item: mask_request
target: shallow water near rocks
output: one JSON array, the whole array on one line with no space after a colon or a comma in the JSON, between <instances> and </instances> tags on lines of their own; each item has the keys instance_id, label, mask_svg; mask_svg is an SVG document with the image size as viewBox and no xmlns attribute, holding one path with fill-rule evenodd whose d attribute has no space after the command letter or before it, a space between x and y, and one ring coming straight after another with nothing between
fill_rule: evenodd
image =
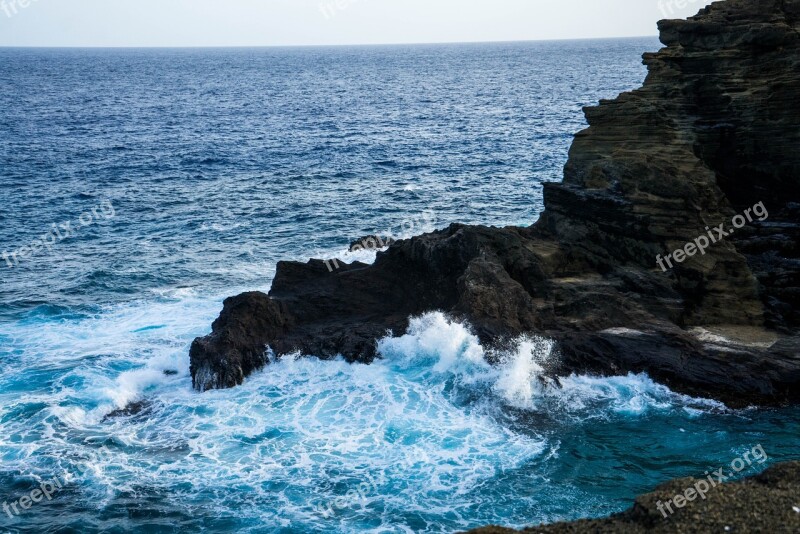
<instances>
[{"instance_id":1,"label":"shallow water near rocks","mask_svg":"<svg viewBox=\"0 0 800 534\"><path fill-rule=\"evenodd\" d=\"M341 254L355 237L389 231L400 238L457 222L529 226L542 211L541 183L559 179L572 135L585 126L580 107L639 86L645 74L640 53L659 47L654 38L518 44L224 50L0 50L0 251L11 252L108 200L115 210L13 268L0 264L0 501L12 504L53 478L65 481L62 488L17 516L0 513L0 529L15 532L176 532L448 532L493 523L516 526L614 513L630 506L634 496L666 480L722 467L760 443L770 459L741 473L750 475L779 460L799 459L800 410L728 410L715 402L678 395L642 375L608 378L572 376L557 384L540 379L542 367L558 356L547 339L522 338L491 368L470 329L434 312L414 320L408 334L380 341L381 360L370 366L285 357L232 391L192 392L187 351L193 337L207 333L225 297L246 290L268 290L277 260ZM138 409L109 416L135 402ZM367 251L348 258L372 260Z\"/></svg>"}]
</instances>

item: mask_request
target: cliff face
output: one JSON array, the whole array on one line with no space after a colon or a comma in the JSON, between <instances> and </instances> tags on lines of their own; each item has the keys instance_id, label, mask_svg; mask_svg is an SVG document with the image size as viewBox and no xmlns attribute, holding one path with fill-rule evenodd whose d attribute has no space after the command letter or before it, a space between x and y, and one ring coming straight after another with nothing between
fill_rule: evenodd
<instances>
[{"instance_id":1,"label":"cliff face","mask_svg":"<svg viewBox=\"0 0 800 534\"><path fill-rule=\"evenodd\" d=\"M721 399L732 404L800 401L800 161L800 32L800 0L730 0L716 3L688 21L661 21L661 37L666 49L643 56L650 72L643 88L585 110L590 127L576 136L562 183L545 185L545 212L534 227L502 229L459 225L393 244L372 266L357 264L330 273L321 261L279 264L271 294L251 293L228 299L209 336L195 340L191 350L191 370L196 389L233 387L266 363L265 346L279 355L295 351L326 357L344 355L349 361L369 361L375 357L375 340L390 332L403 334L410 316L437 309L468 321L486 344L533 332L557 340L561 359L551 373L645 371L677 390Z\"/></svg>"},{"instance_id":2,"label":"cliff face","mask_svg":"<svg viewBox=\"0 0 800 534\"><path fill-rule=\"evenodd\" d=\"M723 222L731 237L676 267L674 287L683 298L674 321L683 326L722 324L764 324L786 330L798 325L798 204L800 192L800 108L800 77L797 72L800 5L797 1L751 0L718 2L687 21L662 21L659 26L665 50L643 56L650 72L643 88L585 111L591 128L576 135L562 184L548 186L548 208L543 222L555 238L580 246L591 243L590 253L606 264L634 263L651 268L656 256L680 248ZM733 230L731 219L763 201L770 218ZM591 200L592 196L613 204L605 210ZM787 271L783 277L774 271Z\"/></svg>"}]
</instances>

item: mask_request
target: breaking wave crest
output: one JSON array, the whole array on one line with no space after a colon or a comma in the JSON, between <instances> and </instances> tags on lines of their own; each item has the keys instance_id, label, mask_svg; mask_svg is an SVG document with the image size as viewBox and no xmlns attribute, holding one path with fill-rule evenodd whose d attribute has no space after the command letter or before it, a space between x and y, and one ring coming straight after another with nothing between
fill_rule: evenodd
<instances>
[{"instance_id":1,"label":"breaking wave crest","mask_svg":"<svg viewBox=\"0 0 800 534\"><path fill-rule=\"evenodd\" d=\"M651 409L667 409L676 403L723 409L721 404L711 401L691 398L673 393L669 388L655 383L645 374L634 374L618 377L597 377L573 375L556 381L545 376L545 368L558 357L554 341L534 336L523 336L515 340L510 351L485 350L468 326L448 319L444 314L435 312L412 319L407 334L396 338L385 338L378 343L379 351L395 368L437 381L444 375L452 377L458 393L481 391L488 392L504 405L527 410L558 409L566 414L581 415L602 415L601 411L641 413Z\"/></svg>"},{"instance_id":2,"label":"breaking wave crest","mask_svg":"<svg viewBox=\"0 0 800 534\"><path fill-rule=\"evenodd\" d=\"M18 323L6 338L14 348L6 354L23 373L3 371L0 380L4 400L0 414L0 447L5 470L21 488L56 476L74 475L69 489L54 497L64 509L77 511L91 503L97 513L124 524L126 504L137 495L138 513L155 521L167 509L183 527L197 526L197 517L221 517L214 528L257 529L257 524L319 532L362 530L380 532L459 530L486 523L527 524L558 518L572 506L614 511L614 503L574 485L553 483L585 470L587 459L575 464L569 435L592 421L609 422L680 413L686 420L721 409L715 403L679 396L643 375L609 378L574 376L556 382L545 378L543 369L556 357L553 341L536 337L521 337L506 352L486 351L468 327L435 312L412 319L407 334L379 340L380 359L371 366L288 356L249 378L242 387L199 394L193 391L185 357L190 340L201 333L186 324L206 324L217 311L216 301L185 294L166 294L156 302L132 304L82 316L34 316ZM63 521L41 509L41 525ZM133 404L137 407L110 417L109 413ZM549 487L546 499L539 491ZM180 502L173 498L180 487Z\"/></svg>"}]
</instances>

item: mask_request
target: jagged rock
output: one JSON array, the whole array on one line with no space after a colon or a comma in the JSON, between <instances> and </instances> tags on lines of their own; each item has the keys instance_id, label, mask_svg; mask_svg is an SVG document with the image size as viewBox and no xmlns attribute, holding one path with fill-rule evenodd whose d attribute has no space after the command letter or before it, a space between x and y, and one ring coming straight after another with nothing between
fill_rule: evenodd
<instances>
[{"instance_id":1,"label":"jagged rock","mask_svg":"<svg viewBox=\"0 0 800 534\"><path fill-rule=\"evenodd\" d=\"M459 225L392 244L371 266L355 263L332 272L320 261L279 263L271 294L252 293L228 300L210 335L193 342L190 367L197 390L234 386L265 363L267 345L278 356L295 351L327 358L342 355L350 361L371 361L375 356L375 341L388 333L403 334L410 316L437 309L470 323L483 342L489 345L526 332L556 339L562 359L554 374L582 371L609 374L644 371L678 391L721 399L732 405L800 401L800 257L798 253L800 188L800 86L800 0L731 0L714 4L687 21L660 21L661 38L667 48L643 56L650 72L642 88L585 110L589 128L576 135L561 184L545 184L545 212L532 228L494 228ZM695 240L749 208L752 221L718 243L664 272L655 261ZM762 202L769 218L754 217L753 206Z\"/></svg>"},{"instance_id":2,"label":"jagged rock","mask_svg":"<svg viewBox=\"0 0 800 534\"><path fill-rule=\"evenodd\" d=\"M114 410L105 415L102 422L107 422L114 419L119 418L143 415L148 415L152 410L152 404L148 401L143 400L139 401L135 401L130 403L123 408Z\"/></svg>"},{"instance_id":3,"label":"jagged rock","mask_svg":"<svg viewBox=\"0 0 800 534\"><path fill-rule=\"evenodd\" d=\"M694 488L699 479L688 478L675 480L659 486L654 492L638 497L633 508L605 519L569 522L530 528L520 531L494 526L473 530L468 534L514 534L518 532L546 534L577 534L582 533L627 534L655 533L660 534L681 533L742 532L766 532L785 533L800 532L800 462L777 465L754 477L713 487L706 494L706 498L702 499L696 494L689 494L693 499L680 508L672 505L668 508L663 504L670 501L677 495L685 495L686 490Z\"/></svg>"}]
</instances>

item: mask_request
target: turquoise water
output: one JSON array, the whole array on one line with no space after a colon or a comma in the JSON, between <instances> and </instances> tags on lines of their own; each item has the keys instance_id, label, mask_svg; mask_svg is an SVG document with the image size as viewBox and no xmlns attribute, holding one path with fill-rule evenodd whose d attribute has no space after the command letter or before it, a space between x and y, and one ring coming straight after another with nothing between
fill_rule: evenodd
<instances>
[{"instance_id":1,"label":"turquoise water","mask_svg":"<svg viewBox=\"0 0 800 534\"><path fill-rule=\"evenodd\" d=\"M0 262L0 504L17 505L0 511L1 532L450 532L491 523L515 526L608 514L630 507L634 496L665 480L721 468L760 444L769 460L749 466L739 477L781 460L798 459L799 409L731 411L712 401L677 395L643 375L609 378L570 376L558 385L540 378L543 365L557 355L547 339L521 339L491 368L470 329L435 312L414 320L406 336L380 341L381 360L371 366L288 357L248 379L241 388L198 394L191 389L187 351L193 337L206 334L225 297L241 291L269 288L276 260L340 253L354 237L387 230L401 237L459 222L528 225L541 213L541 183L559 179L572 135L585 126L580 108L640 85L645 73L638 56L659 46L653 39L518 44L310 49L171 50L0 50L0 252L14 252L68 220L76 232L10 267ZM24 509L21 500L41 487L56 489ZM140 411L109 416L135 402Z\"/></svg>"}]
</instances>

